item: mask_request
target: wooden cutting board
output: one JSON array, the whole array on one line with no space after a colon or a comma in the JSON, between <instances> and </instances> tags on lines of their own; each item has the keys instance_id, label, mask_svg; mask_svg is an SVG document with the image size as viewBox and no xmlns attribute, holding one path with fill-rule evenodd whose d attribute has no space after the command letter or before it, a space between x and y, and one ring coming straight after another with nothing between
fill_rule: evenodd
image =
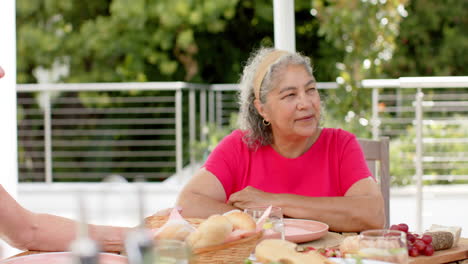
<instances>
[{"instance_id":1,"label":"wooden cutting board","mask_svg":"<svg viewBox=\"0 0 468 264\"><path fill-rule=\"evenodd\" d=\"M450 249L444 250L436 251L433 256L419 256L414 258L410 257L409 264L434 264L452 262L460 260L468 259L468 238L460 238L458 246Z\"/></svg>"}]
</instances>

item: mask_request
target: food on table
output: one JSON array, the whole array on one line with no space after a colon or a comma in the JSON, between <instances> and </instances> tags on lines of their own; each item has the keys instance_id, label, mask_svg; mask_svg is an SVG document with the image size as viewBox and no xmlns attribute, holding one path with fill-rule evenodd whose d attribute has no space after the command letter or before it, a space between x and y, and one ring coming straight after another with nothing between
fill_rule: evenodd
<instances>
[{"instance_id":1,"label":"food on table","mask_svg":"<svg viewBox=\"0 0 468 264\"><path fill-rule=\"evenodd\" d=\"M344 238L339 247L340 250L343 255L348 254L356 254L359 250L359 236L348 236Z\"/></svg>"},{"instance_id":2,"label":"food on table","mask_svg":"<svg viewBox=\"0 0 468 264\"><path fill-rule=\"evenodd\" d=\"M434 251L448 249L457 245L459 239L461 234L461 228L454 226L445 226L434 224L430 227L430 229L421 236L417 234L409 232L407 224L400 224L398 225L392 225L389 229L399 230L404 232L407 234L408 250L408 254L413 257L421 255L429 256L433 255Z\"/></svg>"},{"instance_id":3,"label":"food on table","mask_svg":"<svg viewBox=\"0 0 468 264\"><path fill-rule=\"evenodd\" d=\"M408 255L412 257L416 257L422 255L428 256L432 256L434 252L434 249L431 243L433 239L430 235L423 236L410 232L407 224L402 223L397 225L393 225L389 228L392 230L397 230L405 232L407 236L407 245Z\"/></svg>"},{"instance_id":4,"label":"food on table","mask_svg":"<svg viewBox=\"0 0 468 264\"><path fill-rule=\"evenodd\" d=\"M276 239L265 239L256 246L255 251L255 256L258 262L267 263L273 261L278 261L282 257L288 252L295 251L297 246L295 243L284 240Z\"/></svg>"},{"instance_id":5,"label":"food on table","mask_svg":"<svg viewBox=\"0 0 468 264\"><path fill-rule=\"evenodd\" d=\"M189 245L193 248L198 248L216 245L222 244L227 238L231 233L233 229L233 224L229 221L227 217L220 215L212 215L206 220L201 223L198 228L187 237L187 241Z\"/></svg>"},{"instance_id":6,"label":"food on table","mask_svg":"<svg viewBox=\"0 0 468 264\"><path fill-rule=\"evenodd\" d=\"M255 221L250 215L239 210L235 210L228 212L223 215L213 215L199 224L198 228L194 228L190 223L181 216L177 208L173 208L168 219L159 229L153 229L154 235L154 239L171 239L185 241L193 248L197 248L218 245L241 239L255 234L257 227Z\"/></svg>"},{"instance_id":7,"label":"food on table","mask_svg":"<svg viewBox=\"0 0 468 264\"><path fill-rule=\"evenodd\" d=\"M185 223L172 223L168 225L163 229L160 230L162 231L158 234L157 239L170 239L184 241L189 234L195 230L192 226L184 224Z\"/></svg>"},{"instance_id":8,"label":"food on table","mask_svg":"<svg viewBox=\"0 0 468 264\"><path fill-rule=\"evenodd\" d=\"M189 234L195 231L195 228L190 225L179 213L177 209L173 209L168 219L164 225L154 234L156 239L171 239L183 241L187 238Z\"/></svg>"},{"instance_id":9,"label":"food on table","mask_svg":"<svg viewBox=\"0 0 468 264\"><path fill-rule=\"evenodd\" d=\"M234 230L238 230L253 231L256 229L256 224L252 217L250 215L239 210L234 210L228 212L224 214L223 215L228 218L229 221L233 224Z\"/></svg>"},{"instance_id":10,"label":"food on table","mask_svg":"<svg viewBox=\"0 0 468 264\"><path fill-rule=\"evenodd\" d=\"M254 234L256 229L256 224L251 216L238 210L234 210L221 215L214 215L203 221L197 229L187 237L187 242L194 248L198 248L222 244L243 238Z\"/></svg>"},{"instance_id":11,"label":"food on table","mask_svg":"<svg viewBox=\"0 0 468 264\"><path fill-rule=\"evenodd\" d=\"M461 233L461 227L452 227L433 224L429 230L422 235L410 232L407 224L402 223L397 225L391 225L390 229L405 232L407 237L407 245L408 255L412 257L423 256L433 256L434 251L447 249L456 246ZM359 243L360 241L358 236L347 236L341 243L339 247L341 252L344 256L348 254L356 254L359 250Z\"/></svg>"},{"instance_id":12,"label":"food on table","mask_svg":"<svg viewBox=\"0 0 468 264\"><path fill-rule=\"evenodd\" d=\"M335 263L323 256L315 250L311 250L303 253L297 251L297 244L285 240L277 239L265 239L256 246L255 251L255 256L258 262L263 263L267 263L276 262L286 264L330 264Z\"/></svg>"},{"instance_id":13,"label":"food on table","mask_svg":"<svg viewBox=\"0 0 468 264\"><path fill-rule=\"evenodd\" d=\"M328 258L332 257L336 257L338 258L343 257L339 248L333 248L335 247L329 248L316 248L309 246L297 246L296 249L297 252L300 252L305 253L313 250L322 255Z\"/></svg>"},{"instance_id":14,"label":"food on table","mask_svg":"<svg viewBox=\"0 0 468 264\"><path fill-rule=\"evenodd\" d=\"M454 237L452 233L447 231L437 231L433 232L428 232L424 233L424 236L428 236L432 237L431 244L434 250L442 250L451 248L454 244Z\"/></svg>"},{"instance_id":15,"label":"food on table","mask_svg":"<svg viewBox=\"0 0 468 264\"><path fill-rule=\"evenodd\" d=\"M461 234L462 228L457 226L446 226L434 224L432 224L428 231L428 232L441 231L447 231L452 233L453 235L454 241L453 246L459 245L458 244L458 242L460 238Z\"/></svg>"}]
</instances>

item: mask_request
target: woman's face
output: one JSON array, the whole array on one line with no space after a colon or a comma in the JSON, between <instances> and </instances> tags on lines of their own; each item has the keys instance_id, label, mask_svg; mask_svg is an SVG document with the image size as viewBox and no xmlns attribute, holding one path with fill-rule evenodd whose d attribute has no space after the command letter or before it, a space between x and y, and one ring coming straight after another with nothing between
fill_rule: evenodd
<instances>
[{"instance_id":1,"label":"woman's face","mask_svg":"<svg viewBox=\"0 0 468 264\"><path fill-rule=\"evenodd\" d=\"M256 106L262 116L271 123L272 130L274 137L282 137L294 139L298 137L309 137L314 135L319 132L320 110L320 97L316 87L316 80L307 71L303 65L289 65L280 75L274 88L267 95L266 104L260 104L257 100Z\"/></svg>"}]
</instances>

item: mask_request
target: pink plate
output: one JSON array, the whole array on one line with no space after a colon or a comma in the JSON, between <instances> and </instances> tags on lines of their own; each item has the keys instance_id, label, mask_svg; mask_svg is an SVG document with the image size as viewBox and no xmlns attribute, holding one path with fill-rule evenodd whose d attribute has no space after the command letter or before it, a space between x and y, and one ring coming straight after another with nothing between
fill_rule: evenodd
<instances>
[{"instance_id":1,"label":"pink plate","mask_svg":"<svg viewBox=\"0 0 468 264\"><path fill-rule=\"evenodd\" d=\"M11 258L0 262L0 264L68 264L72 263L71 252L54 252L52 253L42 253ZM123 256L114 254L106 253L100 253L99 260L99 264L127 264L127 258Z\"/></svg>"},{"instance_id":2,"label":"pink plate","mask_svg":"<svg viewBox=\"0 0 468 264\"><path fill-rule=\"evenodd\" d=\"M307 242L319 239L328 233L329 226L326 224L318 221L298 219L284 219L285 229L285 236L286 240L297 243Z\"/></svg>"}]
</instances>

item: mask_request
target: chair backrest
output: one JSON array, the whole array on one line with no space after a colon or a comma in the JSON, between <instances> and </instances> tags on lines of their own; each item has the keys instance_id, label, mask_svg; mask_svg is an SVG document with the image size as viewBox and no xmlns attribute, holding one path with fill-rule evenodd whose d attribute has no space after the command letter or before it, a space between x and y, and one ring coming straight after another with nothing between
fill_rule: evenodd
<instances>
[{"instance_id":1,"label":"chair backrest","mask_svg":"<svg viewBox=\"0 0 468 264\"><path fill-rule=\"evenodd\" d=\"M358 139L359 144L360 144L367 162L369 169L378 180L384 200L386 219L385 227L388 228L390 218L389 214L390 208L389 209L390 201L390 183L389 160L389 137L383 137L378 140Z\"/></svg>"}]
</instances>

